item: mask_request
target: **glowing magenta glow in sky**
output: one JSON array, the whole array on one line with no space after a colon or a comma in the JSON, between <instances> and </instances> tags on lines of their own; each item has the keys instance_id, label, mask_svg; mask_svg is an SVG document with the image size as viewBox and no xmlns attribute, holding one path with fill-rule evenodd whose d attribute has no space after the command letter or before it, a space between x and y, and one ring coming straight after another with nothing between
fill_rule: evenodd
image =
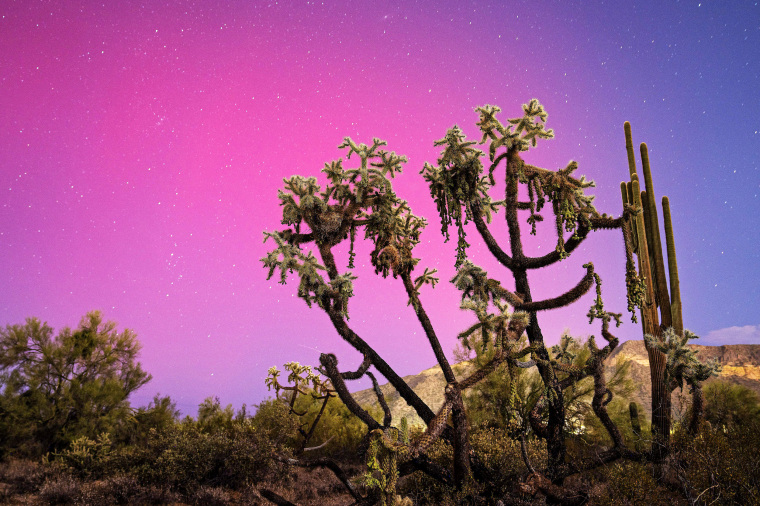
<instances>
[{"instance_id":1,"label":"glowing magenta glow in sky","mask_svg":"<svg viewBox=\"0 0 760 506\"><path fill-rule=\"evenodd\" d=\"M398 195L429 222L417 252L421 267L438 268L442 283L421 297L450 357L458 332L472 323L470 314L458 310L458 295L448 283L454 272L455 243L442 243L437 213L419 171L439 156L432 144L457 123L472 140L479 140L474 107L492 103L502 108L501 119L520 115L520 105L537 97L545 107L556 137L524 155L528 163L556 170L577 159L580 173L595 181L598 211L620 215L619 182L628 178L622 122L631 121L635 143L648 142L657 193L671 197L686 327L707 339L703 343L760 342L758 230L760 211L760 93L760 7L754 2L423 2L412 3L216 1L154 3L3 1L0 15L0 325L36 316L57 328L75 325L88 310L101 309L107 318L136 331L143 346L141 362L155 378L132 399L143 405L157 392L170 395L187 414L207 396L217 395L224 404L257 403L269 395L264 386L267 368L292 360L317 365L320 352L335 352L344 368L354 368L361 359L333 330L326 315L296 297L296 278L284 286L266 279L262 230L281 230L277 191L289 175L318 176L323 164L344 155L336 149L345 136L367 144L376 136L410 160L394 183ZM435 360L398 280L377 278L369 266L367 247L359 246L350 325L404 376L434 365ZM618 233L598 232L565 263L531 278L535 299L557 295L575 284L584 273L581 264L592 260L603 279L607 309L625 313L623 243ZM565 327L578 337L600 332L584 318L594 295L589 294L570 309L541 316L546 341L554 344ZM470 258L509 286L512 281L497 269L472 229ZM545 222L531 251L553 247L552 224ZM640 326L628 323L615 331L622 339L641 338ZM494 221L497 237L507 237L499 214Z\"/></svg>"}]
</instances>

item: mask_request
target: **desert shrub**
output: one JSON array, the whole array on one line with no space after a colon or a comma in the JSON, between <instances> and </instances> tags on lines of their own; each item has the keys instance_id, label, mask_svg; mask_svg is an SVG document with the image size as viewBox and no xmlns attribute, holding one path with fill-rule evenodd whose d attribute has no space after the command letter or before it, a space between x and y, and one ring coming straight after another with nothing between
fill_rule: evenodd
<instances>
[{"instance_id":1,"label":"desert shrub","mask_svg":"<svg viewBox=\"0 0 760 506\"><path fill-rule=\"evenodd\" d=\"M192 499L194 504L206 506L225 506L233 503L232 498L228 491L218 487L211 487L201 486L192 495Z\"/></svg>"},{"instance_id":2,"label":"desert shrub","mask_svg":"<svg viewBox=\"0 0 760 506\"><path fill-rule=\"evenodd\" d=\"M82 435L94 438L102 432L111 432L131 414L128 396L151 379L136 360L140 347L135 334L129 329L117 333L115 323L103 321L101 313L95 310L83 317L76 331L66 327L54 335L53 329L36 318L28 318L24 325L7 325L0 329L0 440L0 458L15 456L38 458L50 451L60 450Z\"/></svg>"},{"instance_id":3,"label":"desert shrub","mask_svg":"<svg viewBox=\"0 0 760 506\"><path fill-rule=\"evenodd\" d=\"M285 478L285 466L275 458L276 454L289 455L289 449L275 443L267 437L266 433L256 428L250 421L235 422L228 430L220 430L210 433L203 432L194 424L178 424L166 431L153 431L146 444L140 447L130 447L121 452L117 458L120 468L135 475L141 483L156 485L164 484L172 490L187 494L202 486L222 486L237 488L259 481L267 477Z\"/></svg>"},{"instance_id":4,"label":"desert shrub","mask_svg":"<svg viewBox=\"0 0 760 506\"><path fill-rule=\"evenodd\" d=\"M256 412L251 419L251 424L275 444L295 448L297 444L298 436L299 419L295 414L291 413L288 405L281 399L270 399L258 403Z\"/></svg>"},{"instance_id":5,"label":"desert shrub","mask_svg":"<svg viewBox=\"0 0 760 506\"><path fill-rule=\"evenodd\" d=\"M105 480L89 481L82 483L79 493L79 502L86 504L108 505L123 504L133 504L139 485L135 482L134 478L122 476L117 476ZM125 490L125 486L130 488Z\"/></svg>"},{"instance_id":6,"label":"desert shrub","mask_svg":"<svg viewBox=\"0 0 760 506\"><path fill-rule=\"evenodd\" d=\"M481 459L481 463L493 473L494 478L490 492L493 496L494 501L499 497L515 491L518 480L528 472L521 455L520 442L510 438L504 429L486 426L473 429L470 435L471 446ZM457 492L453 487L445 486L422 472L418 471L400 480L398 490L401 495L410 497L417 504L430 504L438 505L466 503L465 497L470 491ZM427 450L427 456L436 463L447 466L452 462L453 450L451 446L439 439ZM526 446L529 459L536 470L546 462L546 442L535 438L528 438ZM409 435L413 439L419 435L420 428L414 427Z\"/></svg>"},{"instance_id":7,"label":"desert shrub","mask_svg":"<svg viewBox=\"0 0 760 506\"><path fill-rule=\"evenodd\" d=\"M154 485L146 486L140 484L134 476L123 474L118 474L101 480L84 481L80 483L78 489L74 495L76 504L99 505L173 504L182 502L184 498L177 493L173 493L165 486L158 486Z\"/></svg>"},{"instance_id":8,"label":"desert shrub","mask_svg":"<svg viewBox=\"0 0 760 506\"><path fill-rule=\"evenodd\" d=\"M218 397L208 397L198 406L198 413L196 422L200 431L208 433L218 431L230 430L234 423L235 413L231 403L222 408Z\"/></svg>"},{"instance_id":9,"label":"desert shrub","mask_svg":"<svg viewBox=\"0 0 760 506\"><path fill-rule=\"evenodd\" d=\"M19 494L23 494L37 491L50 473L47 468L37 461L13 459L0 464L0 482L5 484L9 487L6 491L6 495Z\"/></svg>"},{"instance_id":10,"label":"desert shrub","mask_svg":"<svg viewBox=\"0 0 760 506\"><path fill-rule=\"evenodd\" d=\"M673 499L657 481L654 477L651 464L622 460L603 467L598 475L602 486L597 488L591 499L592 504L607 505L632 505L645 504L653 506L668 506L673 504Z\"/></svg>"},{"instance_id":11,"label":"desert shrub","mask_svg":"<svg viewBox=\"0 0 760 506\"><path fill-rule=\"evenodd\" d=\"M148 438L151 429L163 430L177 423L180 414L176 407L176 403L168 396L161 396L157 393L147 407L141 407L134 411L132 415L118 424L113 433L112 440L115 445L139 445L144 443Z\"/></svg>"},{"instance_id":12,"label":"desert shrub","mask_svg":"<svg viewBox=\"0 0 760 506\"><path fill-rule=\"evenodd\" d=\"M699 496L701 503L707 504L716 501L722 504L760 504L760 418L740 425L730 425L726 429L705 427L695 436L689 434L685 431L678 431L674 436L673 446L676 471L687 496L693 499Z\"/></svg>"},{"instance_id":13,"label":"desert shrub","mask_svg":"<svg viewBox=\"0 0 760 506\"><path fill-rule=\"evenodd\" d=\"M240 488L250 483L256 483L268 477L275 479L284 479L287 475L287 469L285 465L276 459L276 455L290 456L290 449L282 445L278 444L266 434L250 424L236 424L228 435L229 441L226 453L221 453L221 458L226 459L221 476L223 480L219 483L235 488Z\"/></svg>"},{"instance_id":14,"label":"desert shrub","mask_svg":"<svg viewBox=\"0 0 760 506\"><path fill-rule=\"evenodd\" d=\"M146 504L173 504L180 503L181 498L179 494L170 490L170 488L166 485L154 485L142 486L140 490L139 500Z\"/></svg>"},{"instance_id":15,"label":"desert shrub","mask_svg":"<svg viewBox=\"0 0 760 506\"><path fill-rule=\"evenodd\" d=\"M639 435L635 434L632 426L629 407L631 401L622 397L615 397L607 406L607 411L610 417L620 432L626 445L630 448L642 451L649 447L650 435L650 423L643 409L638 408L638 418L641 431ZM591 445L611 446L613 442L600 420L593 412L589 412L583 422L584 429L581 435L582 440Z\"/></svg>"},{"instance_id":16,"label":"desert shrub","mask_svg":"<svg viewBox=\"0 0 760 506\"><path fill-rule=\"evenodd\" d=\"M95 441L86 436L82 436L72 441L68 448L53 454L55 465L62 467L81 478L98 477L102 476L108 471L112 453L110 437L107 433L101 433Z\"/></svg>"},{"instance_id":17,"label":"desert shrub","mask_svg":"<svg viewBox=\"0 0 760 506\"><path fill-rule=\"evenodd\" d=\"M399 480L397 491L403 496L410 496L418 505L432 504L441 505L454 504L455 489L444 485L420 471L417 471ZM444 466L448 466L453 458L453 448L442 440L438 439L427 450L427 456L433 461ZM415 426L410 429L410 439L414 440L422 432L421 428Z\"/></svg>"},{"instance_id":18,"label":"desert shrub","mask_svg":"<svg viewBox=\"0 0 760 506\"><path fill-rule=\"evenodd\" d=\"M42 501L47 504L68 504L73 503L79 498L80 494L81 483L72 475L66 473L62 473L47 479L39 490L39 496Z\"/></svg>"},{"instance_id":19,"label":"desert shrub","mask_svg":"<svg viewBox=\"0 0 760 506\"><path fill-rule=\"evenodd\" d=\"M760 396L749 388L719 380L704 385L705 407L705 418L713 428L725 428L750 424L760 418Z\"/></svg>"},{"instance_id":20,"label":"desert shrub","mask_svg":"<svg viewBox=\"0 0 760 506\"><path fill-rule=\"evenodd\" d=\"M101 482L105 498L109 499L116 504L132 504L135 499L141 496L142 488L134 476L123 474L111 476ZM104 502L93 502L93 504L104 504Z\"/></svg>"},{"instance_id":21,"label":"desert shrub","mask_svg":"<svg viewBox=\"0 0 760 506\"><path fill-rule=\"evenodd\" d=\"M329 400L306 447L315 447L327 442L324 446L313 452L309 452L309 456L324 456L338 458L346 457L354 455L367 431L366 427L360 419L351 413L337 396ZM300 419L300 423L303 430L308 432L322 407L322 401L316 401L309 395L303 395L298 398L294 409L300 413L305 413ZM380 408L369 408L370 415L375 415L376 419L382 420L382 412Z\"/></svg>"},{"instance_id":22,"label":"desert shrub","mask_svg":"<svg viewBox=\"0 0 760 506\"><path fill-rule=\"evenodd\" d=\"M510 376L506 362L502 363L491 374L465 393L463 397L470 427L492 427L503 429L507 427L516 416L518 420L525 419L530 409L544 390L544 386L536 369L515 368ZM476 332L463 339L454 352L459 359L471 359L476 368L482 367L494 358L496 349L492 340L484 343L481 332ZM514 385L516 400L514 406L510 401L509 393ZM526 339L522 337L518 346L524 346Z\"/></svg>"},{"instance_id":23,"label":"desert shrub","mask_svg":"<svg viewBox=\"0 0 760 506\"><path fill-rule=\"evenodd\" d=\"M471 445L481 458L483 464L503 476L514 476L528 471L521 456L520 442L509 437L506 431L493 428L484 428L472 432L470 439ZM546 443L534 438L529 438L526 443L528 458L534 466L539 467L546 459Z\"/></svg>"},{"instance_id":24,"label":"desert shrub","mask_svg":"<svg viewBox=\"0 0 760 506\"><path fill-rule=\"evenodd\" d=\"M521 455L521 444L519 440L511 439L506 430L491 428L475 429L470 436L471 445L480 457L483 464L492 472L494 477L493 482L494 488L492 492L499 496L515 491L519 480L529 472ZM526 441L526 452L531 465L538 470L542 468L547 458L546 441L530 436Z\"/></svg>"},{"instance_id":25,"label":"desert shrub","mask_svg":"<svg viewBox=\"0 0 760 506\"><path fill-rule=\"evenodd\" d=\"M217 477L221 463L216 461L217 453L221 446L223 434L206 434L199 431L196 426L188 424L179 424L169 430L153 432L144 446L131 449L123 465L136 474L140 482L150 484L166 483L170 489L186 493Z\"/></svg>"},{"instance_id":26,"label":"desert shrub","mask_svg":"<svg viewBox=\"0 0 760 506\"><path fill-rule=\"evenodd\" d=\"M134 487L119 487L120 483L132 480L145 486L144 495L155 498L180 492L193 500L193 494L201 487L223 486L238 489L267 478L280 479L285 477L286 465L276 459L276 455L291 456L292 450L287 445L295 440L297 432L297 420L282 403L262 403L262 407L255 417L240 416L233 418L231 407L222 410L217 399L209 398L199 408L199 420L188 419L180 423L168 421L175 419L171 403L163 402L159 409L159 429L151 428L139 438L141 443L112 447L109 436L103 433L95 441L84 436L77 439L62 451L53 454L50 468L69 473L81 478L106 480L85 490L94 502L122 502L120 489L137 493Z\"/></svg>"},{"instance_id":27,"label":"desert shrub","mask_svg":"<svg viewBox=\"0 0 760 506\"><path fill-rule=\"evenodd\" d=\"M546 389L537 369L514 368L510 377L507 363L502 363L494 371L465 394L464 398L469 424L474 427L492 427L506 430L514 421L527 426L529 412ZM566 411L564 430L567 436L583 433L589 428L596 431L595 435L607 440L606 432L591 408L594 389L593 378L589 376L572 384L562 392ZM582 368L592 356L587 341L573 338L566 329L561 339L561 344L551 348L553 357L569 365ZM480 368L493 359L495 351L493 342L483 343L482 336L474 332L453 352L460 358L470 358L474 352L473 363ZM629 398L633 390L633 383L629 376L631 361L618 358L607 378L607 386L617 399ZM625 401L626 415L613 420L619 425L623 424L630 429L630 421L627 415L627 401ZM513 386L516 398L512 400L510 396ZM567 373L559 372L560 377L564 378Z\"/></svg>"}]
</instances>

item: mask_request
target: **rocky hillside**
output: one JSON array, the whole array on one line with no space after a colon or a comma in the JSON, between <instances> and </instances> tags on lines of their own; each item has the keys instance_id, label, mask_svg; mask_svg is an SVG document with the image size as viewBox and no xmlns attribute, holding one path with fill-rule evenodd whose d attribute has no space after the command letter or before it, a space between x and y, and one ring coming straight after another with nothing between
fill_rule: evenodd
<instances>
[{"instance_id":1,"label":"rocky hillside","mask_svg":"<svg viewBox=\"0 0 760 506\"><path fill-rule=\"evenodd\" d=\"M416 375L411 375L403 377L406 382L435 413L443 406L443 394L446 382L439 365L425 370ZM393 425L397 424L405 416L408 423L415 425L425 425L413 409L404 401L390 384L386 383L380 387L393 416ZM374 405L380 407L373 389L367 389L352 394L359 404L366 407ZM472 365L468 362L463 362L452 366L456 378L460 380L467 376L474 370Z\"/></svg>"},{"instance_id":2,"label":"rocky hillside","mask_svg":"<svg viewBox=\"0 0 760 506\"><path fill-rule=\"evenodd\" d=\"M710 346L690 345L696 350L700 360L718 359L722 366L721 379L745 386L760 394L760 345L738 345ZM649 363L643 341L626 341L615 350L607 362L608 371L611 375L618 360L627 359L631 361L630 375L636 385L632 398L649 414L651 407L651 386L649 378ZM439 366L435 366L417 374L404 377L404 379L433 411L437 411L443 403L444 378ZM399 422L405 416L410 423L423 425L422 421L389 384L383 384L381 389L392 411L394 424ZM353 394L359 404L365 406L377 405L376 397L371 388ZM468 375L474 368L468 361L453 366L456 377L460 379ZM674 395L674 411L682 409L679 393L677 389ZM688 388L684 388L683 398L687 397Z\"/></svg>"},{"instance_id":3,"label":"rocky hillside","mask_svg":"<svg viewBox=\"0 0 760 506\"><path fill-rule=\"evenodd\" d=\"M713 346L689 345L696 350L700 361L715 359L722 365L722 370L719 376L709 379L707 383L720 379L745 386L760 394L760 345L735 345ZM636 388L633 394L633 399L650 414L651 410L651 388L648 357L643 341L630 340L622 343L612 354L608 362L613 363L622 356L632 361L630 375L634 381ZM674 412L682 408L681 397L687 397L689 387L685 387L683 396L678 389L674 392L673 399Z\"/></svg>"}]
</instances>

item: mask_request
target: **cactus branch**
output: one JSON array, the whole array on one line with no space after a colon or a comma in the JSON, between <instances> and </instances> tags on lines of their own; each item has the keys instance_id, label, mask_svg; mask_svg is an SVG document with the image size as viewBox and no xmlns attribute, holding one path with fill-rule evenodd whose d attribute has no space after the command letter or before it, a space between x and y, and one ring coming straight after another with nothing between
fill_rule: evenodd
<instances>
[{"instance_id":1,"label":"cactus branch","mask_svg":"<svg viewBox=\"0 0 760 506\"><path fill-rule=\"evenodd\" d=\"M488 228L480 212L480 203L476 201L471 203L473 219L477 229L489 250L502 265L509 269L513 268L514 264L513 260L498 244Z\"/></svg>"},{"instance_id":2,"label":"cactus branch","mask_svg":"<svg viewBox=\"0 0 760 506\"><path fill-rule=\"evenodd\" d=\"M525 269L537 269L542 268L562 260L562 255L559 251L555 250L541 257L526 257L524 263ZM565 255L569 255L584 241L591 229L586 223L580 223L576 232L568 239L564 243L563 247Z\"/></svg>"},{"instance_id":3,"label":"cactus branch","mask_svg":"<svg viewBox=\"0 0 760 506\"><path fill-rule=\"evenodd\" d=\"M383 394L375 377L371 372L366 372L366 375L370 377L373 385L373 389L380 405L384 413L383 423L383 427L389 427L392 422L392 415L388 405Z\"/></svg>"},{"instance_id":4,"label":"cactus branch","mask_svg":"<svg viewBox=\"0 0 760 506\"><path fill-rule=\"evenodd\" d=\"M633 143L632 139L631 126L627 120L624 124L625 141L627 156L629 173L632 178L636 173L636 165L635 161Z\"/></svg>"},{"instance_id":5,"label":"cactus branch","mask_svg":"<svg viewBox=\"0 0 760 506\"><path fill-rule=\"evenodd\" d=\"M371 362L375 369L387 379L399 393L399 394L417 413L423 421L427 422L434 417L434 413L390 366L362 339L349 327L340 313L334 310L329 310L328 313L335 329L342 338L361 353L369 357ZM333 383L337 388L337 384Z\"/></svg>"},{"instance_id":6,"label":"cactus branch","mask_svg":"<svg viewBox=\"0 0 760 506\"><path fill-rule=\"evenodd\" d=\"M371 364L369 356L365 355L363 360L359 368L354 372L345 372L341 373L341 377L345 380L353 380L360 379L367 371Z\"/></svg>"},{"instance_id":7,"label":"cactus branch","mask_svg":"<svg viewBox=\"0 0 760 506\"><path fill-rule=\"evenodd\" d=\"M574 302L587 293L594 281L594 274L593 265L587 263L587 272L577 285L566 293L554 298L541 301L531 302L526 302L517 306L516 309L529 312L534 312L548 310L566 306Z\"/></svg>"},{"instance_id":8,"label":"cactus branch","mask_svg":"<svg viewBox=\"0 0 760 506\"><path fill-rule=\"evenodd\" d=\"M653 273L655 284L655 290L657 302L661 309L661 322L663 326L668 327L672 326L671 310L665 271L656 205L653 183L647 145L642 142L640 148L647 195L646 202L643 203L645 207L645 211L649 213L649 223L647 224L648 238L651 229L652 240L648 244L655 262Z\"/></svg>"},{"instance_id":9,"label":"cactus branch","mask_svg":"<svg viewBox=\"0 0 760 506\"><path fill-rule=\"evenodd\" d=\"M410 272L406 272L401 275L404 286L414 309L417 317L424 330L437 361L442 370L447 383L452 383L456 381L453 371L445 355L427 314L424 309L421 302L417 291L412 282Z\"/></svg>"},{"instance_id":10,"label":"cactus branch","mask_svg":"<svg viewBox=\"0 0 760 506\"><path fill-rule=\"evenodd\" d=\"M325 375L329 378L341 400L348 409L363 422L371 431L380 427L379 423L365 410L358 404L348 390L337 368L337 358L332 354L321 354L320 359L320 363Z\"/></svg>"}]
</instances>

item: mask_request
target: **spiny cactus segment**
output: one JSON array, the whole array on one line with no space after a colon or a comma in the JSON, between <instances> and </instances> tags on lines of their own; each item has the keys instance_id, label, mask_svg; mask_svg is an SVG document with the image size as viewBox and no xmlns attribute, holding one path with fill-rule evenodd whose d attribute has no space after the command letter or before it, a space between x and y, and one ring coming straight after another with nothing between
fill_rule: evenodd
<instances>
[{"instance_id":1,"label":"spiny cactus segment","mask_svg":"<svg viewBox=\"0 0 760 506\"><path fill-rule=\"evenodd\" d=\"M671 391L677 388L683 389L684 383L693 388L710 377L719 373L721 369L720 363L714 360L702 362L698 359L696 351L688 346L689 341L698 337L687 329L683 331L682 335L678 335L673 328L669 327L663 334L664 338L660 339L650 334L645 334L645 339L648 345L657 349L666 355L665 381Z\"/></svg>"}]
</instances>

